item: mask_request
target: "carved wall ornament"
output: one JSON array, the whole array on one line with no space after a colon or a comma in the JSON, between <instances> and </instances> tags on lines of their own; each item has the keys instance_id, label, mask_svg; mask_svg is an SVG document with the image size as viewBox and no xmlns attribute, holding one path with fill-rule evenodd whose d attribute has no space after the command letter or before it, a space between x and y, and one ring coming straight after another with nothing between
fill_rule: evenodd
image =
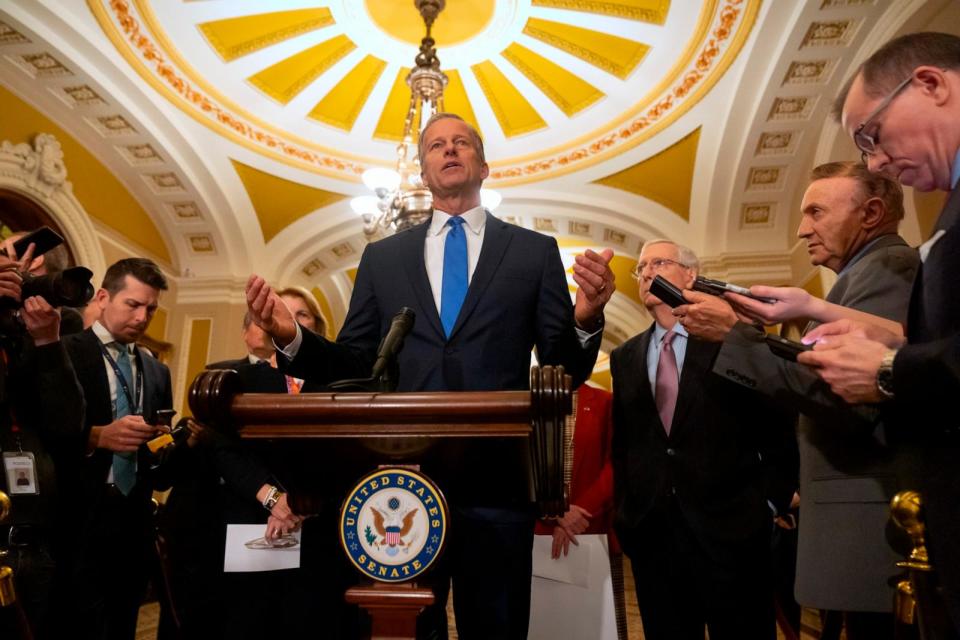
<instances>
[{"instance_id":1,"label":"carved wall ornament","mask_svg":"<svg viewBox=\"0 0 960 640\"><path fill-rule=\"evenodd\" d=\"M27 37L17 31L7 23L0 21L0 44L18 44L29 43L30 41Z\"/></svg>"},{"instance_id":2,"label":"carved wall ornament","mask_svg":"<svg viewBox=\"0 0 960 640\"><path fill-rule=\"evenodd\" d=\"M77 262L93 270L95 274L103 274L106 266L99 239L89 216L73 193L72 185L67 179L68 173L60 143L53 134L41 133L34 137L32 143L14 143L8 140L0 142L0 189L6 189L30 198L45 210L57 223L65 235Z\"/></svg>"},{"instance_id":3,"label":"carved wall ornament","mask_svg":"<svg viewBox=\"0 0 960 640\"><path fill-rule=\"evenodd\" d=\"M808 96L796 96L790 97L775 98L767 119L771 121L798 120L807 120L811 113L816 102L816 98Z\"/></svg>"},{"instance_id":4,"label":"carved wall ornament","mask_svg":"<svg viewBox=\"0 0 960 640\"><path fill-rule=\"evenodd\" d=\"M820 83L824 82L829 78L829 74L831 67L831 61L827 60L815 60L811 61L795 61L791 63L785 76L783 85L799 84Z\"/></svg>"},{"instance_id":5,"label":"carved wall ornament","mask_svg":"<svg viewBox=\"0 0 960 640\"><path fill-rule=\"evenodd\" d=\"M311 277L320 271L324 270L326 268L323 262L319 258L314 258L305 264L301 271L308 277Z\"/></svg>"},{"instance_id":6,"label":"carved wall ornament","mask_svg":"<svg viewBox=\"0 0 960 640\"><path fill-rule=\"evenodd\" d=\"M348 257L355 254L356 252L352 246L348 242L344 242L333 247L331 250L336 257L340 259Z\"/></svg>"}]
</instances>

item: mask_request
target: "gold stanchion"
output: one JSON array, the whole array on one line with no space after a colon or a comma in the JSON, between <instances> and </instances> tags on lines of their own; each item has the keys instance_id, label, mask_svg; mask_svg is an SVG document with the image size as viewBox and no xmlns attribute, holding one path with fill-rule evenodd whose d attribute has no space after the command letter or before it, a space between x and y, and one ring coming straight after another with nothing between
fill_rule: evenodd
<instances>
[{"instance_id":1,"label":"gold stanchion","mask_svg":"<svg viewBox=\"0 0 960 640\"><path fill-rule=\"evenodd\" d=\"M923 501L919 492L907 490L897 493L891 500L890 507L892 520L910 536L913 547L907 559L896 564L907 571L907 578L898 583L895 595L894 608L896 619L898 640L918 637L922 640L955 640L957 637L948 618L934 567L931 563L926 546Z\"/></svg>"},{"instance_id":2,"label":"gold stanchion","mask_svg":"<svg viewBox=\"0 0 960 640\"><path fill-rule=\"evenodd\" d=\"M13 579L13 570L7 566L0 566L0 607L5 607L12 606L16 601L16 594ZM11 501L8 495L0 490L0 523L5 522L11 511ZM0 561L4 560L8 554L8 550L0 546ZM3 545L4 541L0 540L0 545Z\"/></svg>"}]
</instances>

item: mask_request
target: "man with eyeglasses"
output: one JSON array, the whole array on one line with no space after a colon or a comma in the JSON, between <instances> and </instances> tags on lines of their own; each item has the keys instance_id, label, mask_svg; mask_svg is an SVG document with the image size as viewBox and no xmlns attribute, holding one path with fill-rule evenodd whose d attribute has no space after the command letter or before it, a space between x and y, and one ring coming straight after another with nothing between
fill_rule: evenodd
<instances>
[{"instance_id":1,"label":"man with eyeglasses","mask_svg":"<svg viewBox=\"0 0 960 640\"><path fill-rule=\"evenodd\" d=\"M838 397L809 368L774 355L765 344L763 331L740 321L728 302L711 295L687 292L694 304L677 307L687 331L695 335L724 342L713 366L714 373L757 390L801 411L797 434L800 457L800 513L795 588L795 600L803 606L819 609L843 619L848 640L879 640L894 637L893 584L903 540L888 536L889 501L898 490L911 488L908 471L914 460L912 449L890 446L885 423L874 409L855 410ZM904 214L902 189L893 179L870 172L858 162L830 162L814 168L801 205L801 221L796 235L806 242L811 264L828 268L839 276L824 302L795 287L752 287L753 294L775 300L773 304L731 294L727 297L735 309L767 325L798 319L809 321L807 331L847 310L882 316L896 329L905 321L911 289L920 257L896 232Z\"/></svg>"},{"instance_id":2,"label":"man with eyeglasses","mask_svg":"<svg viewBox=\"0 0 960 640\"><path fill-rule=\"evenodd\" d=\"M956 470L960 452L960 423L953 417L960 388L960 298L955 281L960 265L960 189L956 189L960 176L960 38L948 34L921 33L904 36L887 43L864 62L837 99L834 111L863 154L871 171L883 172L920 191L940 190L951 192L930 239L920 247L921 265L911 297L905 338L870 325L846 321L825 324L809 334L806 340L818 343L815 351L800 355L799 361L815 367L836 393L853 403L883 403L883 409L893 416L901 437L919 441L923 449L922 474L917 480L923 493L929 549L954 626L960 631L960 475Z\"/></svg>"},{"instance_id":3,"label":"man with eyeglasses","mask_svg":"<svg viewBox=\"0 0 960 640\"><path fill-rule=\"evenodd\" d=\"M699 270L699 262L691 250L664 239L644 244L635 270L642 302L656 320L651 327L613 351L611 361L614 394L612 455L614 468L614 524L623 549L631 561L645 637L649 640L702 640L707 627L711 640L776 638L769 560L773 510L786 511L795 488L797 465L793 431L795 416L754 392L710 373L719 345L688 336L669 307L649 291L651 283L658 274L679 288L691 288Z\"/></svg>"}]
</instances>

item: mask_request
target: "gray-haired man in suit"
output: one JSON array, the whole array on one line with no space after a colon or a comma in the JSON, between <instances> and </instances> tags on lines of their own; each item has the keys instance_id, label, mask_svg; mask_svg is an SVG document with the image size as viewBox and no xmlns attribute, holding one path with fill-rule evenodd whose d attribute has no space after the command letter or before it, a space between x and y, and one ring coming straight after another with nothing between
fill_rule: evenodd
<instances>
[{"instance_id":1,"label":"gray-haired man in suit","mask_svg":"<svg viewBox=\"0 0 960 640\"><path fill-rule=\"evenodd\" d=\"M877 410L854 411L809 368L774 356L764 343L762 331L736 320L733 310L723 300L703 294L689 293L698 303L678 309L689 332L725 341L714 364L715 373L797 407L802 413L797 432L801 458L799 543L795 592L798 602L804 606L843 612L848 639L893 637L891 577L898 571L894 563L900 558L887 537L888 503L894 493L905 487L910 455L907 449L892 447ZM731 294L735 307L768 324L798 318L812 320L807 329L855 310L901 323L905 320L912 284L920 257L896 232L903 215L903 192L894 180L870 173L863 164L834 161L814 168L802 204L802 217L797 235L807 243L811 263L831 269L839 275L825 302L797 288L754 287L754 293L778 300L771 305Z\"/></svg>"}]
</instances>

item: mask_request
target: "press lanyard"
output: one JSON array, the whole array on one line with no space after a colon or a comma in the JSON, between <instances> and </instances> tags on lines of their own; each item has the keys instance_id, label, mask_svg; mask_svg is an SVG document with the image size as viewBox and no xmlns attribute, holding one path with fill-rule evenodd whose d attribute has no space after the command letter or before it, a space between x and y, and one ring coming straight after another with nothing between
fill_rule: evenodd
<instances>
[{"instance_id":1,"label":"press lanyard","mask_svg":"<svg viewBox=\"0 0 960 640\"><path fill-rule=\"evenodd\" d=\"M127 398L130 407L132 412L139 415L140 409L140 399L142 394L143 384L143 370L142 363L136 350L134 356L137 360L137 367L135 395L131 393L126 379L116 362L103 342L98 341L102 352L114 371L118 384L122 389ZM121 348L127 348L123 344Z\"/></svg>"}]
</instances>

